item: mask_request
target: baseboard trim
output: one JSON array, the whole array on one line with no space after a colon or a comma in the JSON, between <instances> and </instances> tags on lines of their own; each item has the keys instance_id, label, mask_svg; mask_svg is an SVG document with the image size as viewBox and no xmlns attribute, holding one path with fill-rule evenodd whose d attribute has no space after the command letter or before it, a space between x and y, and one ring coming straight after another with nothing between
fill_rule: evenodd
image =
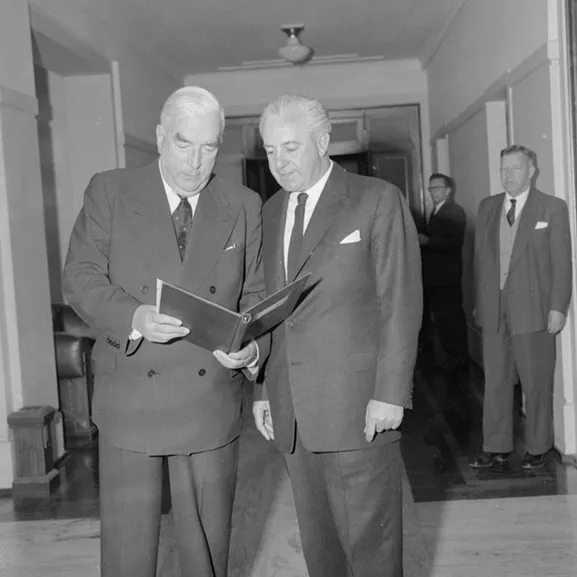
<instances>
[{"instance_id":1,"label":"baseboard trim","mask_svg":"<svg viewBox=\"0 0 577 577\"><path fill-rule=\"evenodd\" d=\"M554 447L553 452L558 461L565 465L571 466L577 469L577 454L566 454L562 452L556 447Z\"/></svg>"}]
</instances>

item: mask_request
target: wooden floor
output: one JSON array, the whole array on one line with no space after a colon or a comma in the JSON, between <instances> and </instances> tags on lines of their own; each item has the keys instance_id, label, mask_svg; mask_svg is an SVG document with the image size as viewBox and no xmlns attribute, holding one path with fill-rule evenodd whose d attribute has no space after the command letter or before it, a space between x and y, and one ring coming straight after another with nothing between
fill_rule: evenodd
<instances>
[{"instance_id":1,"label":"wooden floor","mask_svg":"<svg viewBox=\"0 0 577 577\"><path fill-rule=\"evenodd\" d=\"M432 375L424 378L417 373L415 392L415 408L406 418L402 448L405 466L404 489L405 577L536 577L577 576L577 469L563 467L552 455L546 468L537 474L524 475L518 465L524 449L519 445L514 456L514 468L508 475L494 477L474 474L467 466L468 456L477 448L480 428L480 407L474 377L461 392ZM87 449L69 460L66 488L46 502L15 511L10 499L0 499L0 577L99 577L98 464L96 451ZM291 489L282 458L259 434L248 418L242 434L238 484L234 512L229 577L307 577L297 525ZM164 516L158 571L160 577L180 577L178 562L173 546L171 517Z\"/></svg>"},{"instance_id":2,"label":"wooden floor","mask_svg":"<svg viewBox=\"0 0 577 577\"><path fill-rule=\"evenodd\" d=\"M407 478L404 485L405 551L405 577L548 577L577 575L577 496L569 495L414 503ZM253 428L243 432L238 496L236 502L229 577L306 577L289 480L280 458ZM0 576L5 577L97 577L99 573L99 521L92 518L0 522ZM171 545L172 524L169 515L164 520L158 575L164 577L179 577L177 557Z\"/></svg>"}]
</instances>

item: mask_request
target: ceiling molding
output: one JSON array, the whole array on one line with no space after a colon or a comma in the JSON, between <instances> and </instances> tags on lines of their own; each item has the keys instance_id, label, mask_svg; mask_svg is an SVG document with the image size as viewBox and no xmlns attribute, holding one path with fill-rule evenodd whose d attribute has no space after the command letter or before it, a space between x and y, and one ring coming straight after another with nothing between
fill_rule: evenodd
<instances>
[{"instance_id":1,"label":"ceiling molding","mask_svg":"<svg viewBox=\"0 0 577 577\"><path fill-rule=\"evenodd\" d=\"M461 2L453 8L453 10L449 13L444 26L438 35L430 38L425 44L425 46L421 54L420 59L423 70L425 70L438 51L454 21L468 0L461 0Z\"/></svg>"}]
</instances>

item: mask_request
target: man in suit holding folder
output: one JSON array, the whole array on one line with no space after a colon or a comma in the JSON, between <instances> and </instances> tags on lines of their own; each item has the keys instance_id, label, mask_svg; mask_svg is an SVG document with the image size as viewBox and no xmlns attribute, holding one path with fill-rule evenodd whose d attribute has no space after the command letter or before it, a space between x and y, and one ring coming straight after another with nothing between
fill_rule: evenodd
<instances>
[{"instance_id":1,"label":"man in suit holding folder","mask_svg":"<svg viewBox=\"0 0 577 577\"><path fill-rule=\"evenodd\" d=\"M178 319L155 313L156 279L164 280L237 312L259 301L263 297L264 284L261 267L261 203L258 195L239 185L231 185L211 174L224 129L224 114L216 98L203 88L185 87L172 94L163 107L156 135L160 159L143 168L114 170L95 175L86 189L84 204L73 230L64 272L65 297L85 321L100 332L93 351L96 377L92 416L100 431L101 555L103 577L155 577L160 525L163 461L167 459L180 565L183 575L226 577L232 508L237 468L243 376L241 369L254 377L259 360L269 355L266 337L236 353L208 352L182 339L188 332Z\"/></svg>"},{"instance_id":2,"label":"man in suit holding folder","mask_svg":"<svg viewBox=\"0 0 577 577\"><path fill-rule=\"evenodd\" d=\"M404 409L411 406L413 372L422 312L421 266L417 233L408 207L398 188L384 181L347 173L331 161L328 155L330 124L326 109L320 102L299 96L284 96L268 105L261 118L260 128L271 171L283 189L269 200L263 210L263 256L267 294L310 272L309 291L286 321L273 331L271 352L265 370L265 384L253 407L257 426L266 439L272 439L285 457L293 488L303 550L310 577L402 576L402 530L400 430Z\"/></svg>"}]
</instances>

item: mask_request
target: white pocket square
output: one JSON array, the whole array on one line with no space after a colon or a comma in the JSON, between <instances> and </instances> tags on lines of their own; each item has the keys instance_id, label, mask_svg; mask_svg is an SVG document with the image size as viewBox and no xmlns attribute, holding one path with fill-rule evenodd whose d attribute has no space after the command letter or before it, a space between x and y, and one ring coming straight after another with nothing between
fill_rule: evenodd
<instances>
[{"instance_id":1,"label":"white pocket square","mask_svg":"<svg viewBox=\"0 0 577 577\"><path fill-rule=\"evenodd\" d=\"M350 234L341 241L340 244L346 244L359 242L361 241L360 232L361 231L357 230Z\"/></svg>"},{"instance_id":2,"label":"white pocket square","mask_svg":"<svg viewBox=\"0 0 577 577\"><path fill-rule=\"evenodd\" d=\"M536 223L535 230L538 230L543 229L548 227L549 223L544 221L540 221Z\"/></svg>"},{"instance_id":3,"label":"white pocket square","mask_svg":"<svg viewBox=\"0 0 577 577\"><path fill-rule=\"evenodd\" d=\"M225 252L231 250L235 249L237 247L236 243L233 244L225 248Z\"/></svg>"}]
</instances>

